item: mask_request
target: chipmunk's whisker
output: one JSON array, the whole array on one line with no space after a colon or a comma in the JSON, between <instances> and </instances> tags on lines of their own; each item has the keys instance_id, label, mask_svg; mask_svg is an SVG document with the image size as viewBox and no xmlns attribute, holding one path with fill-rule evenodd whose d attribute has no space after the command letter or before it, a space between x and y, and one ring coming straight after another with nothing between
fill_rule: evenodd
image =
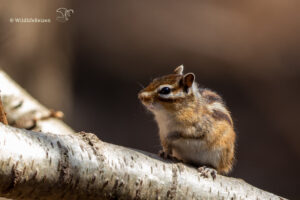
<instances>
[{"instance_id":1,"label":"chipmunk's whisker","mask_svg":"<svg viewBox=\"0 0 300 200\"><path fill-rule=\"evenodd\" d=\"M146 87L139 82L136 83L142 88L140 89L144 89Z\"/></svg>"}]
</instances>

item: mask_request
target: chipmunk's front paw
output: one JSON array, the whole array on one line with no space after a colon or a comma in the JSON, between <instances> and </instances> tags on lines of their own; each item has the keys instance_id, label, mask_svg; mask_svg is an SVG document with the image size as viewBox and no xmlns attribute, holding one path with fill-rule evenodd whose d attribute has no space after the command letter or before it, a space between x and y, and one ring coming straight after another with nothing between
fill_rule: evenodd
<instances>
[{"instance_id":1,"label":"chipmunk's front paw","mask_svg":"<svg viewBox=\"0 0 300 200\"><path fill-rule=\"evenodd\" d=\"M216 178L217 172L215 169L204 166L198 168L198 172L201 174L199 175L205 178L208 178L210 176L214 179Z\"/></svg>"},{"instance_id":2,"label":"chipmunk's front paw","mask_svg":"<svg viewBox=\"0 0 300 200\"><path fill-rule=\"evenodd\" d=\"M169 159L170 157L171 156L162 150L161 149L158 153L159 156L165 159Z\"/></svg>"},{"instance_id":3,"label":"chipmunk's front paw","mask_svg":"<svg viewBox=\"0 0 300 200\"><path fill-rule=\"evenodd\" d=\"M174 162L183 162L183 161L177 158L172 155L167 153L162 150L160 150L158 154L159 156L165 159L168 159L173 161Z\"/></svg>"}]
</instances>

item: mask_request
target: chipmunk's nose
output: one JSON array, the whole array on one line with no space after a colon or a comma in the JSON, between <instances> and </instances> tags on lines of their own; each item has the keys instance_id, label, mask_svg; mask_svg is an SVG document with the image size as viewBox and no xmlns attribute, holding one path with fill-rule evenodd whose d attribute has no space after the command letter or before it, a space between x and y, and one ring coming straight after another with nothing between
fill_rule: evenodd
<instances>
[{"instance_id":1,"label":"chipmunk's nose","mask_svg":"<svg viewBox=\"0 0 300 200\"><path fill-rule=\"evenodd\" d=\"M138 95L138 97L141 101L146 102L150 101L151 100L151 96L149 92L140 92Z\"/></svg>"}]
</instances>

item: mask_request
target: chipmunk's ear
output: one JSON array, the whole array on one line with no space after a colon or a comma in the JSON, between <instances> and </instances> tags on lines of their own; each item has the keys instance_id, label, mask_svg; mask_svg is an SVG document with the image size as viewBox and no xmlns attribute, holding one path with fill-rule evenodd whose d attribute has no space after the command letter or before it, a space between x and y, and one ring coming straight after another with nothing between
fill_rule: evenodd
<instances>
[{"instance_id":1,"label":"chipmunk's ear","mask_svg":"<svg viewBox=\"0 0 300 200\"><path fill-rule=\"evenodd\" d=\"M182 75L183 73L184 67L185 66L181 65L177 67L174 71L175 75L176 74Z\"/></svg>"},{"instance_id":2,"label":"chipmunk's ear","mask_svg":"<svg viewBox=\"0 0 300 200\"><path fill-rule=\"evenodd\" d=\"M186 88L190 88L192 85L195 79L195 77L194 73L188 73L184 75L182 81L183 79L183 84Z\"/></svg>"}]
</instances>

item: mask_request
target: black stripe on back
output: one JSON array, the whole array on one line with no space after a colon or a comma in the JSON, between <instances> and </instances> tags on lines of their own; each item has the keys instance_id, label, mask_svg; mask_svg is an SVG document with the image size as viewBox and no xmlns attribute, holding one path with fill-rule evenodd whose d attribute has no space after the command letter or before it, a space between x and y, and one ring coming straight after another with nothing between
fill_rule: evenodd
<instances>
[{"instance_id":1,"label":"black stripe on back","mask_svg":"<svg viewBox=\"0 0 300 200\"><path fill-rule=\"evenodd\" d=\"M221 111L217 110L213 110L212 117L216 120L223 120L227 121L232 127L232 121L230 117L228 116L229 115Z\"/></svg>"},{"instance_id":2,"label":"black stripe on back","mask_svg":"<svg viewBox=\"0 0 300 200\"><path fill-rule=\"evenodd\" d=\"M218 102L223 103L222 98L220 96L216 95L207 95L206 97L205 95L206 101L207 99L208 104L213 104L211 103Z\"/></svg>"}]
</instances>

